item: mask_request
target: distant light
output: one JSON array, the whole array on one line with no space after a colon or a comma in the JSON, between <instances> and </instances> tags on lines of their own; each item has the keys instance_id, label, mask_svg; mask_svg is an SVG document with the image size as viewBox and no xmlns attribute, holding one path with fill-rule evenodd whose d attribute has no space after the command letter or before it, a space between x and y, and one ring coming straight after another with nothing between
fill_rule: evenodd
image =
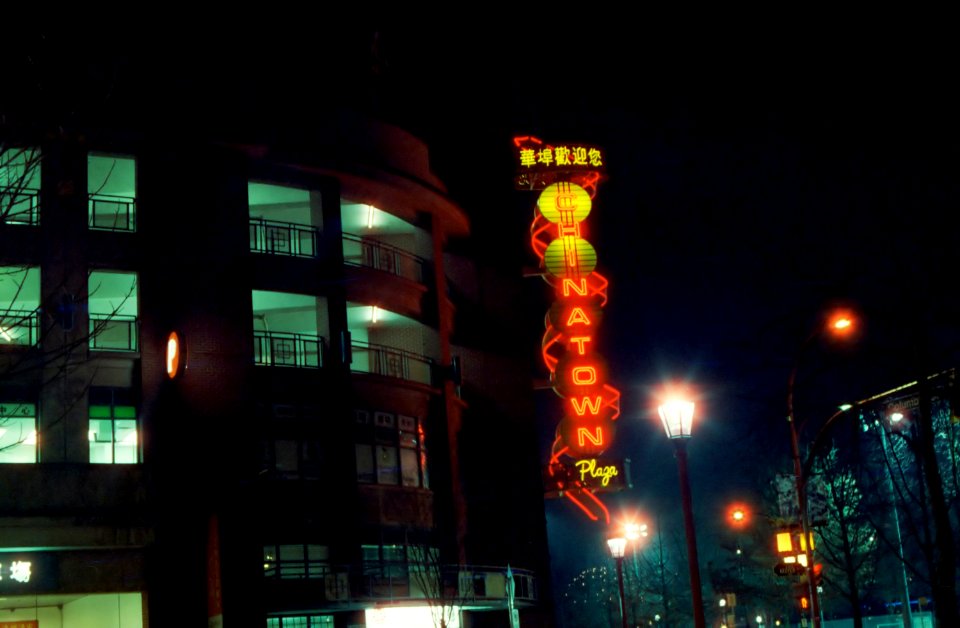
<instances>
[{"instance_id":1,"label":"distant light","mask_svg":"<svg viewBox=\"0 0 960 628\"><path fill-rule=\"evenodd\" d=\"M379 310L377 306L371 306L371 323L375 324L378 322L379 314Z\"/></svg>"},{"instance_id":2,"label":"distant light","mask_svg":"<svg viewBox=\"0 0 960 628\"><path fill-rule=\"evenodd\" d=\"M171 331L167 339L165 356L166 364L166 371L168 378L173 379L177 377L181 372L182 354L182 345L181 340L176 331Z\"/></svg>"},{"instance_id":3,"label":"distant light","mask_svg":"<svg viewBox=\"0 0 960 628\"><path fill-rule=\"evenodd\" d=\"M618 559L622 559L624 556L627 539L623 537L616 537L607 540L608 547L613 558Z\"/></svg>"},{"instance_id":4,"label":"distant light","mask_svg":"<svg viewBox=\"0 0 960 628\"><path fill-rule=\"evenodd\" d=\"M366 227L369 229L373 229L374 219L374 215L376 210L374 206L370 205L367 205L368 210Z\"/></svg>"},{"instance_id":5,"label":"distant light","mask_svg":"<svg viewBox=\"0 0 960 628\"><path fill-rule=\"evenodd\" d=\"M738 547L736 550L736 554L739 555L743 554L742 553L742 549Z\"/></svg>"},{"instance_id":6,"label":"distant light","mask_svg":"<svg viewBox=\"0 0 960 628\"><path fill-rule=\"evenodd\" d=\"M900 421L904 419L904 415L900 412L895 412L890 415L890 421L895 424L900 422Z\"/></svg>"},{"instance_id":7,"label":"distant light","mask_svg":"<svg viewBox=\"0 0 960 628\"><path fill-rule=\"evenodd\" d=\"M726 599L724 598L720 598L719 601L719 606L721 607L725 607L727 603Z\"/></svg>"},{"instance_id":8,"label":"distant light","mask_svg":"<svg viewBox=\"0 0 960 628\"><path fill-rule=\"evenodd\" d=\"M755 622L758 624L762 624L763 622L763 617L759 615L758 614L755 618Z\"/></svg>"},{"instance_id":9,"label":"distant light","mask_svg":"<svg viewBox=\"0 0 960 628\"><path fill-rule=\"evenodd\" d=\"M853 407L853 405L848 403L846 403L839 406L839 410L845 412L849 410Z\"/></svg>"}]
</instances>

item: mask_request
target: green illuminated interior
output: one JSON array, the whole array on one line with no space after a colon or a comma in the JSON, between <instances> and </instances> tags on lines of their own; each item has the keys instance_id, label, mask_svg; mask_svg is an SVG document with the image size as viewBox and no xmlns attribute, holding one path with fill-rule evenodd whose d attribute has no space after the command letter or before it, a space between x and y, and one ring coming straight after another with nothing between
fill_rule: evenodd
<instances>
[{"instance_id":1,"label":"green illuminated interior","mask_svg":"<svg viewBox=\"0 0 960 628\"><path fill-rule=\"evenodd\" d=\"M126 593L25 595L12 595L0 596L0 625L14 625L18 622L37 621L41 628L73 628L98 627L143 628L143 605L142 594L138 592Z\"/></svg>"},{"instance_id":2,"label":"green illuminated interior","mask_svg":"<svg viewBox=\"0 0 960 628\"><path fill-rule=\"evenodd\" d=\"M0 153L0 189L5 188L27 189L38 190L41 184L41 171L39 159L39 150L30 148L8 148Z\"/></svg>"},{"instance_id":3,"label":"green illuminated interior","mask_svg":"<svg viewBox=\"0 0 960 628\"><path fill-rule=\"evenodd\" d=\"M132 464L139 462L139 448L136 415L136 409L132 406L90 405L89 410L89 426L88 437L90 449L90 462L97 464L125 463Z\"/></svg>"},{"instance_id":4,"label":"green illuminated interior","mask_svg":"<svg viewBox=\"0 0 960 628\"><path fill-rule=\"evenodd\" d=\"M88 170L87 185L90 226L94 228L127 231L134 231L136 223L135 207L136 195L136 162L134 158L125 156L89 153L87 165Z\"/></svg>"},{"instance_id":5,"label":"green illuminated interior","mask_svg":"<svg viewBox=\"0 0 960 628\"><path fill-rule=\"evenodd\" d=\"M0 266L0 345L29 345L37 342L38 322L38 314L40 302L40 269L35 267L15 266Z\"/></svg>"},{"instance_id":6,"label":"green illuminated interior","mask_svg":"<svg viewBox=\"0 0 960 628\"><path fill-rule=\"evenodd\" d=\"M36 463L37 457L36 404L0 401L0 463Z\"/></svg>"},{"instance_id":7,"label":"green illuminated interior","mask_svg":"<svg viewBox=\"0 0 960 628\"><path fill-rule=\"evenodd\" d=\"M365 203L341 198L341 220L343 232L360 238L374 240L391 246L424 259L432 259L432 243L430 233L386 211ZM359 242L344 240L344 259L349 260L359 259L362 254Z\"/></svg>"},{"instance_id":8,"label":"green illuminated interior","mask_svg":"<svg viewBox=\"0 0 960 628\"><path fill-rule=\"evenodd\" d=\"M322 229L322 199L319 192L305 189L251 181L248 185L248 196L249 214L251 218L260 218L265 220L311 226Z\"/></svg>"},{"instance_id":9,"label":"green illuminated interior","mask_svg":"<svg viewBox=\"0 0 960 628\"><path fill-rule=\"evenodd\" d=\"M257 290L252 290L252 297L254 330L269 333L279 332L301 334L328 338L330 334L326 298L309 295Z\"/></svg>"}]
</instances>

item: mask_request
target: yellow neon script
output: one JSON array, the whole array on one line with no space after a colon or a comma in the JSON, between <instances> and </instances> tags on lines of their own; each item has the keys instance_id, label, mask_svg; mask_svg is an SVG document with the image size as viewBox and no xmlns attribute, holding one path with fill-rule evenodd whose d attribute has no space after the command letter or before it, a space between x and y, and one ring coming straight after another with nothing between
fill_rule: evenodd
<instances>
[{"instance_id":1,"label":"yellow neon script","mask_svg":"<svg viewBox=\"0 0 960 628\"><path fill-rule=\"evenodd\" d=\"M579 460L575 462L576 467L580 474L580 480L583 481L589 476L591 478L601 478L601 485L605 487L609 485L610 479L618 476L618 471L617 467L613 465L598 467L596 459L590 459L586 460Z\"/></svg>"}]
</instances>

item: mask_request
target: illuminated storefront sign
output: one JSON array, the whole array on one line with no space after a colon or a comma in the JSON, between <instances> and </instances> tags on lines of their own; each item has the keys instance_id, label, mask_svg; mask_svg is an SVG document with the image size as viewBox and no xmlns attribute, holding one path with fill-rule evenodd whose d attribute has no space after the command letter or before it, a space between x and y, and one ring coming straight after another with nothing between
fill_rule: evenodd
<instances>
[{"instance_id":1,"label":"illuminated storefront sign","mask_svg":"<svg viewBox=\"0 0 960 628\"><path fill-rule=\"evenodd\" d=\"M33 565L31 561L23 560L11 560L13 561L0 562L0 581L5 580L13 581L26 584L31 581Z\"/></svg>"},{"instance_id":2,"label":"illuminated storefront sign","mask_svg":"<svg viewBox=\"0 0 960 628\"><path fill-rule=\"evenodd\" d=\"M518 188L539 191L531 229L531 247L539 259L542 276L554 289L554 302L547 314L541 352L554 391L564 400L550 459L545 474L547 495L562 495L576 504L592 519L610 519L607 509L596 496L597 492L623 488L626 473L618 464L598 464L596 458L611 446L619 413L620 392L608 383L605 362L597 352L597 335L607 297L607 280L597 272L598 253L589 239L588 223L604 164L604 155L599 148L577 144L549 145L534 137L515 138L517 157L515 182Z\"/></svg>"},{"instance_id":3,"label":"illuminated storefront sign","mask_svg":"<svg viewBox=\"0 0 960 628\"><path fill-rule=\"evenodd\" d=\"M0 621L0 628L39 628L39 620L21 620L19 621Z\"/></svg>"}]
</instances>

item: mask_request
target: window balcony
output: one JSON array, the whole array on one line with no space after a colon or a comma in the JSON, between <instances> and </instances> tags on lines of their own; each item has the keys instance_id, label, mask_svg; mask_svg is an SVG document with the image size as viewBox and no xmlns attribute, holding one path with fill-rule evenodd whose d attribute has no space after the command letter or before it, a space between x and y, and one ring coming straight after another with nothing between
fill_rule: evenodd
<instances>
[{"instance_id":1,"label":"window balcony","mask_svg":"<svg viewBox=\"0 0 960 628\"><path fill-rule=\"evenodd\" d=\"M37 310L22 310L9 309L0 311L0 345L32 346L36 344L38 339L39 317Z\"/></svg>"},{"instance_id":2,"label":"window balcony","mask_svg":"<svg viewBox=\"0 0 960 628\"><path fill-rule=\"evenodd\" d=\"M250 228L250 248L252 252L267 254L297 257L314 258L318 256L319 229L313 226L269 220L257 217L251 217L249 222Z\"/></svg>"},{"instance_id":3,"label":"window balcony","mask_svg":"<svg viewBox=\"0 0 960 628\"><path fill-rule=\"evenodd\" d=\"M356 372L374 374L406 380L428 385L432 385L432 368L433 362L430 358L397 348L355 341L351 343L352 355L351 371Z\"/></svg>"},{"instance_id":4,"label":"window balcony","mask_svg":"<svg viewBox=\"0 0 960 628\"><path fill-rule=\"evenodd\" d=\"M259 366L277 366L312 369L318 369L323 366L324 338L313 335L285 332L254 331L254 363Z\"/></svg>"},{"instance_id":5,"label":"window balcony","mask_svg":"<svg viewBox=\"0 0 960 628\"><path fill-rule=\"evenodd\" d=\"M344 262L348 265L371 268L419 283L423 283L423 275L424 259L402 249L382 242L372 238L367 238L344 232L343 239Z\"/></svg>"},{"instance_id":6,"label":"window balcony","mask_svg":"<svg viewBox=\"0 0 960 628\"><path fill-rule=\"evenodd\" d=\"M136 232L136 201L133 197L102 194L94 194L88 199L89 217L89 228L99 230L126 232Z\"/></svg>"},{"instance_id":7,"label":"window balcony","mask_svg":"<svg viewBox=\"0 0 960 628\"><path fill-rule=\"evenodd\" d=\"M34 226L39 224L39 191L34 189L0 188L0 223L24 225L30 225Z\"/></svg>"},{"instance_id":8,"label":"window balcony","mask_svg":"<svg viewBox=\"0 0 960 628\"><path fill-rule=\"evenodd\" d=\"M89 326L89 350L100 351L135 352L138 350L138 319L134 316L117 314L105 315L90 313Z\"/></svg>"}]
</instances>

